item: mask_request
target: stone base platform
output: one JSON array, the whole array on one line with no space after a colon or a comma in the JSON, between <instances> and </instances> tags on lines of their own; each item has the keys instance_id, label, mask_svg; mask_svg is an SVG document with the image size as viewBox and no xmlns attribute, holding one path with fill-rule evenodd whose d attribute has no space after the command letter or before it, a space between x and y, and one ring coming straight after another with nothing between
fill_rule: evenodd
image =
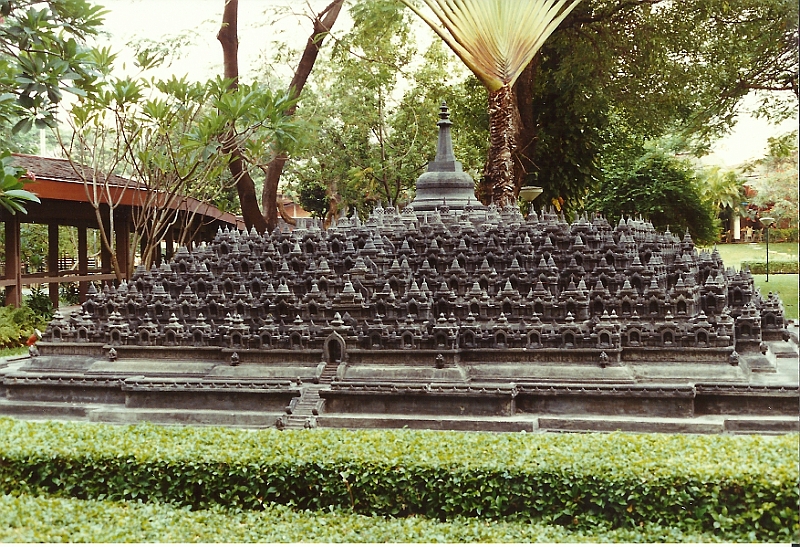
<instances>
[{"instance_id":1,"label":"stone base platform","mask_svg":"<svg viewBox=\"0 0 800 547\"><path fill-rule=\"evenodd\" d=\"M327 364L309 354L299 362L279 363L265 353L245 354L235 367L227 354L221 359L209 359L210 353L200 352L191 359L154 359L152 355L133 353L112 361L104 357L108 350L100 347L94 355L56 355L0 361L0 414L30 419L59 419L117 423L149 422L162 424L211 425L251 428L282 427L398 428L503 431L614 431L684 433L783 433L800 431L797 344L773 341L764 353L744 355L737 366L724 363L685 363L656 360L628 362L602 367L590 362L458 362L454 359L441 365L390 363L378 366L362 360L354 364ZM517 380L506 379L512 368ZM752 367L751 361L765 362Z\"/></svg>"},{"instance_id":2,"label":"stone base platform","mask_svg":"<svg viewBox=\"0 0 800 547\"><path fill-rule=\"evenodd\" d=\"M800 418L787 416L764 416L728 417L719 415L688 418L669 418L581 415L528 415L508 417L422 416L411 416L376 414L348 414L326 413L316 418L316 427L352 429L395 429L402 428L434 430L551 433L564 432L612 432L704 434L786 434L800 431ZM278 412L160 409L133 409L120 405L84 405L64 403L17 402L0 399L0 415L32 420L63 420L119 424L145 422L162 425L217 426L256 429L271 428L284 413Z\"/></svg>"}]
</instances>

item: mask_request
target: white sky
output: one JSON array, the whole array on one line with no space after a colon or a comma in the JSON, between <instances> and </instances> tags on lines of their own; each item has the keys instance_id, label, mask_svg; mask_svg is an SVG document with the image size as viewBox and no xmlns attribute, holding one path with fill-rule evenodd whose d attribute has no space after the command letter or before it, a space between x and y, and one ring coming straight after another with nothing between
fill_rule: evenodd
<instances>
[{"instance_id":1,"label":"white sky","mask_svg":"<svg viewBox=\"0 0 800 547\"><path fill-rule=\"evenodd\" d=\"M121 53L120 59L125 61L124 48L129 41L142 38L154 40L187 32L195 34L194 45L185 49L182 57L156 75L161 77L187 74L190 79L197 80L209 78L222 73L222 51L216 37L221 21L224 0L99 0L107 9L105 30L110 34L108 41L114 50ZM298 12L308 11L307 4L318 11L331 0L239 0L239 54L240 72L244 77L260 64L260 59L271 56L275 49L275 42L287 42L291 48L302 49L311 29L309 19L285 15L275 24L269 25L277 16L265 11L272 6L291 6ZM748 111L756 105L745 103L733 132L717 143L712 154L703 159L703 163L732 167L765 154L768 137L782 134L798 127L797 117L776 126L750 116ZM344 9L334 30L341 30L350 23ZM290 76L292 67L286 67L285 79ZM128 55L127 68L132 69Z\"/></svg>"}]
</instances>

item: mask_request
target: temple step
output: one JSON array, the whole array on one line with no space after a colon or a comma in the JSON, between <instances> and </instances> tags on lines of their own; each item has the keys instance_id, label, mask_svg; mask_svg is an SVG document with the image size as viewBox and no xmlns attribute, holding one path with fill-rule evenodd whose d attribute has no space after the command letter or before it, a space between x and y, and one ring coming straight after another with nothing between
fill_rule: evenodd
<instances>
[{"instance_id":1,"label":"temple step","mask_svg":"<svg viewBox=\"0 0 800 547\"><path fill-rule=\"evenodd\" d=\"M301 396L292 409L291 413L284 420L284 429L307 429L316 427L316 417L319 413L324 402L319 395L319 390L326 386L319 384L311 384L305 386Z\"/></svg>"}]
</instances>

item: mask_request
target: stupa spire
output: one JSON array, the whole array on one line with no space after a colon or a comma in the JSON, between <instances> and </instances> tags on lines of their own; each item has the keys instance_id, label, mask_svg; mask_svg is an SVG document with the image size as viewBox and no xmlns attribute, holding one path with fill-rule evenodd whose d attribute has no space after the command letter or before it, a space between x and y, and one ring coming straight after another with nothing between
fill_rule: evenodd
<instances>
[{"instance_id":1,"label":"stupa spire","mask_svg":"<svg viewBox=\"0 0 800 547\"><path fill-rule=\"evenodd\" d=\"M434 161L428 164L428 171L462 171L462 166L460 162L456 161L453 148L451 132L452 122L449 117L449 111L445 101L442 101L439 114L440 119L437 123L439 129L436 155Z\"/></svg>"}]
</instances>

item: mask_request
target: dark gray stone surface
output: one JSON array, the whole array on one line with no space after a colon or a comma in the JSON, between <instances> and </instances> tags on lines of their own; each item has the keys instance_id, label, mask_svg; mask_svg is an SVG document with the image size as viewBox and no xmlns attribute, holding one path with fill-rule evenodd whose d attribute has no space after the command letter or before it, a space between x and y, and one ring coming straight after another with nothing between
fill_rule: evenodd
<instances>
[{"instance_id":1,"label":"dark gray stone surface","mask_svg":"<svg viewBox=\"0 0 800 547\"><path fill-rule=\"evenodd\" d=\"M415 212L424 213L431 213L438 210L440 206L447 205L452 210L461 211L470 206L480 210L484 208L476 199L474 193L475 183L471 176L463 171L461 162L456 160L453 150L451 130L452 123L445 103L442 103L438 125L439 131L436 156L434 161L429 162L427 169L416 181L416 196L411 205Z\"/></svg>"}]
</instances>

